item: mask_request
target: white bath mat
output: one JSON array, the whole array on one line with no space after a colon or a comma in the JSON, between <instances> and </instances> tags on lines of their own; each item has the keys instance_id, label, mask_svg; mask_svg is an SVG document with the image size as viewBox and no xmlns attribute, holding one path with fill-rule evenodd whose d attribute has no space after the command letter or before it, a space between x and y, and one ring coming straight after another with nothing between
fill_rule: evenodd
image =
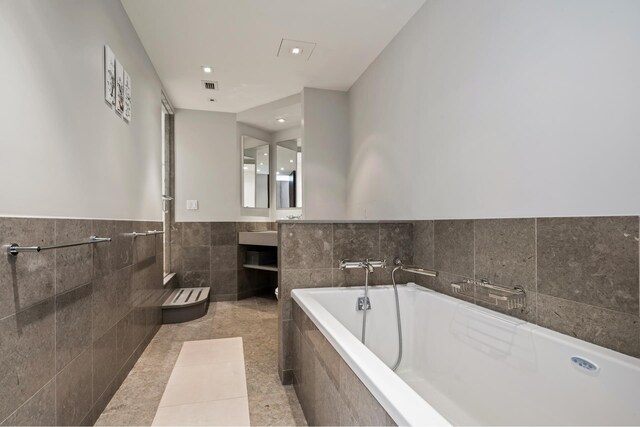
<instances>
[{"instance_id":1,"label":"white bath mat","mask_svg":"<svg viewBox=\"0 0 640 427\"><path fill-rule=\"evenodd\" d=\"M166 387L152 425L161 426L194 426L198 425L219 426L250 426L248 400L242 338L231 338L184 342L181 350Z\"/></svg>"}]
</instances>

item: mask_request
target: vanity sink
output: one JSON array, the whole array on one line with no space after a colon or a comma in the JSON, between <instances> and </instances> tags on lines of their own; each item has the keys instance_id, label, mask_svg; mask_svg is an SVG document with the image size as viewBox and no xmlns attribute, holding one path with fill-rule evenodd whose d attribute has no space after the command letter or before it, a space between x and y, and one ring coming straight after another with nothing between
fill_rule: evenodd
<instances>
[{"instance_id":1,"label":"vanity sink","mask_svg":"<svg viewBox=\"0 0 640 427\"><path fill-rule=\"evenodd\" d=\"M270 246L277 247L278 243L278 236L277 231L260 231L256 232L239 232L239 244L248 245L266 246Z\"/></svg>"}]
</instances>

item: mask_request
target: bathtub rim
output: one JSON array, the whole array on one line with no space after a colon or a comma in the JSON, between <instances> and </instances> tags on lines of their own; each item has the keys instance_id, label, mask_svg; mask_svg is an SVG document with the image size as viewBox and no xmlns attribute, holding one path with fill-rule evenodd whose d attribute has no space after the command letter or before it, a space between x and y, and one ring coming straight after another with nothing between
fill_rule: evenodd
<instances>
[{"instance_id":1,"label":"bathtub rim","mask_svg":"<svg viewBox=\"0 0 640 427\"><path fill-rule=\"evenodd\" d=\"M447 420L423 398L396 374L380 359L366 347L362 348L362 343L316 300L311 296L315 293L341 290L331 287L323 288L304 288L292 290L292 297L300 307L315 325L381 405L398 425L428 425L449 426L453 425ZM365 289L362 287L342 288L347 290ZM375 288L385 288L390 286L382 285Z\"/></svg>"},{"instance_id":2,"label":"bathtub rim","mask_svg":"<svg viewBox=\"0 0 640 427\"><path fill-rule=\"evenodd\" d=\"M359 340L313 297L314 294L344 291L363 291L365 287L359 286L338 288L332 287L292 289L292 297L354 372L398 425L453 425L397 375L369 349L363 346ZM445 294L409 282L398 286L399 290L403 288L410 291L427 293L432 297L455 303L459 309L465 309L481 314L526 330L533 335L544 339L585 350L608 362L619 364L627 368L640 371L640 358L635 357L546 328ZM373 289L392 289L392 285L376 285Z\"/></svg>"}]
</instances>

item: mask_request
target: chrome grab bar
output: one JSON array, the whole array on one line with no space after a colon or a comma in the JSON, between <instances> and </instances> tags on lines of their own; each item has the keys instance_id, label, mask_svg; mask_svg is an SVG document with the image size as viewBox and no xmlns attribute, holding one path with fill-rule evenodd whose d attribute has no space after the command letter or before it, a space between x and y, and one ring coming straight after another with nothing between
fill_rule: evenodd
<instances>
[{"instance_id":1,"label":"chrome grab bar","mask_svg":"<svg viewBox=\"0 0 640 427\"><path fill-rule=\"evenodd\" d=\"M90 236L89 240L78 242L69 243L52 245L44 246L20 246L19 244L15 243L10 244L7 248L8 255L15 256L22 252L37 252L49 250L54 249L78 246L82 245L93 244L104 242L109 242L113 239L107 238L94 236Z\"/></svg>"},{"instance_id":2,"label":"chrome grab bar","mask_svg":"<svg viewBox=\"0 0 640 427\"><path fill-rule=\"evenodd\" d=\"M154 235L163 234L164 232L165 231L157 230L148 230L150 231L142 232L137 232L135 231L130 233L126 233L125 235L135 237L147 236Z\"/></svg>"},{"instance_id":3,"label":"chrome grab bar","mask_svg":"<svg viewBox=\"0 0 640 427\"><path fill-rule=\"evenodd\" d=\"M411 273L413 273L432 277L436 277L439 273L436 271L427 269L415 266L403 266L405 265L401 266L401 270Z\"/></svg>"},{"instance_id":4,"label":"chrome grab bar","mask_svg":"<svg viewBox=\"0 0 640 427\"><path fill-rule=\"evenodd\" d=\"M437 277L438 273L437 271L411 265L404 265L398 256L394 260L394 264L398 270L399 269L411 273L433 277Z\"/></svg>"},{"instance_id":5,"label":"chrome grab bar","mask_svg":"<svg viewBox=\"0 0 640 427\"><path fill-rule=\"evenodd\" d=\"M138 232L134 231L130 233L125 233L126 236L138 237L142 236L146 236L149 234L146 232Z\"/></svg>"}]
</instances>

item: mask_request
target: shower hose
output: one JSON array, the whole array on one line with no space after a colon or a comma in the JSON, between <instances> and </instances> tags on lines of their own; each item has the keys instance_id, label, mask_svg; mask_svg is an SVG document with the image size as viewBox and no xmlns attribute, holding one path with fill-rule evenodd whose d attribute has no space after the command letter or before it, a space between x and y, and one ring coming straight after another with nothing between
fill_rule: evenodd
<instances>
[{"instance_id":1,"label":"shower hose","mask_svg":"<svg viewBox=\"0 0 640 427\"><path fill-rule=\"evenodd\" d=\"M392 368L393 371L396 371L402 360L403 352L402 332L401 323L401 318L398 292L395 277L396 270L402 269L400 265L392 270L391 278L394 290L396 310L398 341L398 353L396 361ZM365 342L366 330L366 326L368 298L368 270L365 275L365 289L363 313L363 318L361 338L361 342L366 345Z\"/></svg>"}]
</instances>

